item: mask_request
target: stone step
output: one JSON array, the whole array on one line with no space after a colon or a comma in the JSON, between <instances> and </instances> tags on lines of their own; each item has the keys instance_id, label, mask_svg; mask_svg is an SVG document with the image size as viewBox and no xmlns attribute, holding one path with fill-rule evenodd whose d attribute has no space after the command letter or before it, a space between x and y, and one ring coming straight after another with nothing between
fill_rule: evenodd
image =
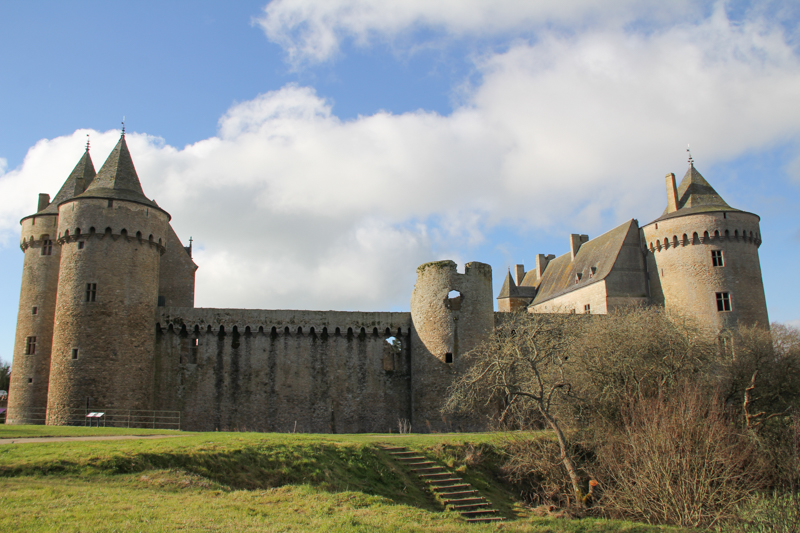
<instances>
[{"instance_id":1,"label":"stone step","mask_svg":"<svg viewBox=\"0 0 800 533\"><path fill-rule=\"evenodd\" d=\"M444 470L444 468L440 466L436 466L432 467L416 468L411 469L411 471L421 473L435 473L440 472Z\"/></svg>"},{"instance_id":2,"label":"stone step","mask_svg":"<svg viewBox=\"0 0 800 533\"><path fill-rule=\"evenodd\" d=\"M442 486L432 486L431 489L436 492L460 489L466 489L471 487L471 485L466 483L461 483L463 484L458 484Z\"/></svg>"},{"instance_id":3,"label":"stone step","mask_svg":"<svg viewBox=\"0 0 800 533\"><path fill-rule=\"evenodd\" d=\"M420 467L425 466L436 465L436 463L432 461L422 461L420 462L404 463L404 466L415 467Z\"/></svg>"},{"instance_id":4,"label":"stone step","mask_svg":"<svg viewBox=\"0 0 800 533\"><path fill-rule=\"evenodd\" d=\"M406 451L407 451L407 447L382 447L382 450L387 452Z\"/></svg>"},{"instance_id":5,"label":"stone step","mask_svg":"<svg viewBox=\"0 0 800 533\"><path fill-rule=\"evenodd\" d=\"M471 497L467 498L463 498L447 500L443 502L445 505L460 504L479 503L483 502L484 503L486 502L485 498L481 497Z\"/></svg>"},{"instance_id":6,"label":"stone step","mask_svg":"<svg viewBox=\"0 0 800 533\"><path fill-rule=\"evenodd\" d=\"M488 508L490 504L489 504L488 500L480 503L459 505L452 505L448 507L453 510L457 511L468 510L475 510L481 508Z\"/></svg>"},{"instance_id":7,"label":"stone step","mask_svg":"<svg viewBox=\"0 0 800 533\"><path fill-rule=\"evenodd\" d=\"M465 522L472 523L481 523L496 522L503 521L506 519L502 517L483 517L481 518L467 518Z\"/></svg>"},{"instance_id":8,"label":"stone step","mask_svg":"<svg viewBox=\"0 0 800 533\"><path fill-rule=\"evenodd\" d=\"M478 490L461 490L463 491L446 492L438 493L439 496L446 498L461 496L465 496L478 494Z\"/></svg>"},{"instance_id":9,"label":"stone step","mask_svg":"<svg viewBox=\"0 0 800 533\"><path fill-rule=\"evenodd\" d=\"M414 461L421 460L419 461L428 460L426 457L420 456L408 456L406 457L400 457L394 458L398 461L404 461L402 462L410 461Z\"/></svg>"},{"instance_id":10,"label":"stone step","mask_svg":"<svg viewBox=\"0 0 800 533\"><path fill-rule=\"evenodd\" d=\"M390 452L390 455L398 456L409 455L413 455L418 453L419 452L411 451L393 451L395 452Z\"/></svg>"},{"instance_id":11,"label":"stone step","mask_svg":"<svg viewBox=\"0 0 800 533\"><path fill-rule=\"evenodd\" d=\"M425 483L429 484L435 487L440 485L438 484L454 483L463 481L463 478L459 478L449 477L451 478L433 479L424 479Z\"/></svg>"},{"instance_id":12,"label":"stone step","mask_svg":"<svg viewBox=\"0 0 800 533\"><path fill-rule=\"evenodd\" d=\"M423 473L418 476L426 479L426 481L429 479L433 479L437 478L442 479L448 476L452 476L452 473L448 472L435 472L431 473Z\"/></svg>"},{"instance_id":13,"label":"stone step","mask_svg":"<svg viewBox=\"0 0 800 533\"><path fill-rule=\"evenodd\" d=\"M484 515L497 514L499 511L495 509L482 509L478 510L465 511L461 511L460 514L465 517L478 517Z\"/></svg>"}]
</instances>

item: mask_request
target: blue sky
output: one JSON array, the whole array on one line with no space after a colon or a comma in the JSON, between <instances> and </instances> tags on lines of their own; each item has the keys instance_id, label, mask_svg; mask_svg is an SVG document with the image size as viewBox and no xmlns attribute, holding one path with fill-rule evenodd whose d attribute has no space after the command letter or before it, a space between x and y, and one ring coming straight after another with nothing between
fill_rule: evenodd
<instances>
[{"instance_id":1,"label":"blue sky","mask_svg":"<svg viewBox=\"0 0 800 533\"><path fill-rule=\"evenodd\" d=\"M482 1L274 0L270 2L64 2L43 4L10 0L0 4L0 266L0 359L11 361L22 263L18 220L34 211L38 192L54 194L82 154L87 132L91 134L93 160L98 170L118 137L121 118L125 115L128 140L145 192L172 214L174 226L184 241L194 237L198 270L196 305L211 307L407 310L417 264L436 259L491 263L497 292L508 267L516 263L532 266L536 253L565 253L572 231L596 236L633 217L643 224L659 216L665 205L664 174L686 172L686 144L690 142L697 168L732 206L761 215L763 240L760 255L771 320L800 324L800 282L791 269L800 262L800 45L798 29L800 10L793 2L708 2L636 0Z\"/></svg>"}]
</instances>

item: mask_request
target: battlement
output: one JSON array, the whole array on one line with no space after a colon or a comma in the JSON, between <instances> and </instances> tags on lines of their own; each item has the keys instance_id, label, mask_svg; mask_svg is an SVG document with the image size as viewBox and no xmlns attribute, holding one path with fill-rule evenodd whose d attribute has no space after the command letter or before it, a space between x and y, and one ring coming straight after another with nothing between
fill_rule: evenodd
<instances>
[{"instance_id":1,"label":"battlement","mask_svg":"<svg viewBox=\"0 0 800 533\"><path fill-rule=\"evenodd\" d=\"M127 229L123 228L116 232L110 227L106 227L103 233L99 233L92 225L87 233L83 233L79 227L75 228L71 234L68 228L59 236L56 242L60 245L71 242L75 242L83 240L112 238L115 241L121 238L129 242L136 240L141 244L147 244L158 249L160 254L166 253L166 242L162 241L161 237L156 238L151 234L145 238L141 231L137 231L134 235L130 235Z\"/></svg>"},{"instance_id":2,"label":"battlement","mask_svg":"<svg viewBox=\"0 0 800 533\"><path fill-rule=\"evenodd\" d=\"M370 336L375 338L404 337L410 335L412 327L410 313L394 312L362 312L291 310L268 310L173 308L160 308L156 317L156 333L203 334L226 334L302 337L321 338L340 337L363 340Z\"/></svg>"}]
</instances>

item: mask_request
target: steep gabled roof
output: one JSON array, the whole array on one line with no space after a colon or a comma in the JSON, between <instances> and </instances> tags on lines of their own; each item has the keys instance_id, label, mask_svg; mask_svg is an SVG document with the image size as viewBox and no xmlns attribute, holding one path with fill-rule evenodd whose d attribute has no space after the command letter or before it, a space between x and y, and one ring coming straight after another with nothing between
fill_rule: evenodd
<instances>
[{"instance_id":1,"label":"steep gabled roof","mask_svg":"<svg viewBox=\"0 0 800 533\"><path fill-rule=\"evenodd\" d=\"M58 215L58 205L82 193L85 187L91 184L96 175L95 169L91 158L88 149L87 149L62 186L56 195L47 207L36 214L43 215L47 214ZM82 188L78 188L78 181L83 180Z\"/></svg>"},{"instance_id":2,"label":"steep gabled roof","mask_svg":"<svg viewBox=\"0 0 800 533\"><path fill-rule=\"evenodd\" d=\"M79 198L101 198L125 200L134 202L158 208L155 202L147 198L144 194L123 134L91 184Z\"/></svg>"},{"instance_id":3,"label":"steep gabled roof","mask_svg":"<svg viewBox=\"0 0 800 533\"><path fill-rule=\"evenodd\" d=\"M658 220L702 212L721 211L741 211L728 205L724 200L695 168L692 163L677 188L677 210L669 213L667 208Z\"/></svg>"},{"instance_id":4,"label":"steep gabled roof","mask_svg":"<svg viewBox=\"0 0 800 533\"><path fill-rule=\"evenodd\" d=\"M638 224L634 218L606 233L586 242L581 245L573 262L571 252L562 255L550 261L545 268L542 278L537 286L537 293L532 305L536 305L543 302L582 288L605 279L611 271L629 232L634 231L638 232ZM582 274L580 280L576 282L578 274ZM524 284L528 282L527 275Z\"/></svg>"}]
</instances>

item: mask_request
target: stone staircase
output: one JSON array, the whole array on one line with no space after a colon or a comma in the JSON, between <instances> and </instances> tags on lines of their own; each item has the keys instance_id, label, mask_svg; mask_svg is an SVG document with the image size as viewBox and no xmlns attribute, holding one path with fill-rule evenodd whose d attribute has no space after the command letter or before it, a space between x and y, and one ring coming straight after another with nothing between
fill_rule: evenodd
<instances>
[{"instance_id":1,"label":"stone staircase","mask_svg":"<svg viewBox=\"0 0 800 533\"><path fill-rule=\"evenodd\" d=\"M382 449L386 452L402 467L414 473L425 483L427 488L446 509L457 512L469 523L482 523L497 522L505 520L486 498L480 495L474 487L452 472L416 452L403 447L382 446Z\"/></svg>"}]
</instances>

